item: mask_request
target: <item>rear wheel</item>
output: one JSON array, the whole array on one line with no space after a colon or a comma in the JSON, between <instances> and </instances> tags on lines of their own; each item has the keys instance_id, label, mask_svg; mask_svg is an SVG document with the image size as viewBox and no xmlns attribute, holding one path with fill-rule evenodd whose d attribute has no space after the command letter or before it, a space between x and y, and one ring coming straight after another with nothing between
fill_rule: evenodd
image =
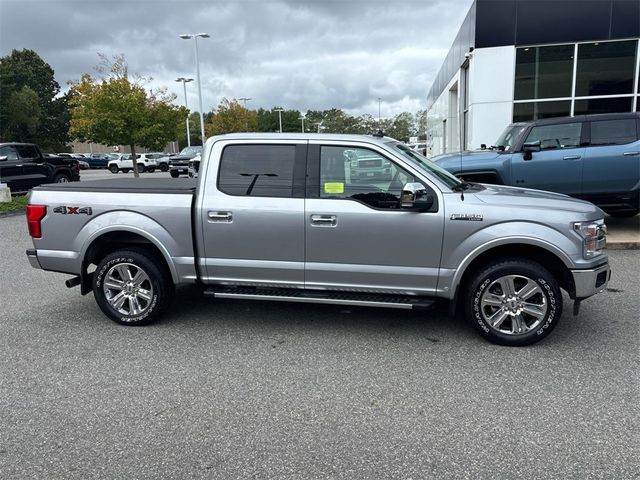
<instances>
[{"instance_id":1,"label":"rear wheel","mask_svg":"<svg viewBox=\"0 0 640 480\"><path fill-rule=\"evenodd\" d=\"M483 337L495 344L510 346L521 346L536 343L548 335L559 321L562 311L562 298L558 282L545 268L534 262L516 259L495 262L481 270L465 291L465 309L468 318Z\"/></svg>"},{"instance_id":2,"label":"rear wheel","mask_svg":"<svg viewBox=\"0 0 640 480\"><path fill-rule=\"evenodd\" d=\"M150 173L153 173L155 171L155 167L150 167L146 170Z\"/></svg>"},{"instance_id":3,"label":"rear wheel","mask_svg":"<svg viewBox=\"0 0 640 480\"><path fill-rule=\"evenodd\" d=\"M141 164L137 164L137 169L138 173L144 173L145 171L145 166Z\"/></svg>"},{"instance_id":4,"label":"rear wheel","mask_svg":"<svg viewBox=\"0 0 640 480\"><path fill-rule=\"evenodd\" d=\"M119 172L119 167L117 165L113 164L114 165L109 166L109 171L110 169L111 173L116 174Z\"/></svg>"},{"instance_id":5,"label":"rear wheel","mask_svg":"<svg viewBox=\"0 0 640 480\"><path fill-rule=\"evenodd\" d=\"M126 169L122 169L122 172L126 174L127 173L129 172L129 169L125 168Z\"/></svg>"},{"instance_id":6,"label":"rear wheel","mask_svg":"<svg viewBox=\"0 0 640 480\"><path fill-rule=\"evenodd\" d=\"M93 278L93 290L96 301L103 312L112 320L123 325L136 326L149 324L158 318L170 304L173 297L174 286L170 274L161 261L142 249L120 250L109 254L99 263Z\"/></svg>"},{"instance_id":7,"label":"rear wheel","mask_svg":"<svg viewBox=\"0 0 640 480\"><path fill-rule=\"evenodd\" d=\"M67 183L70 181L69 176L63 173L60 173L55 176L53 180L54 183Z\"/></svg>"}]
</instances>

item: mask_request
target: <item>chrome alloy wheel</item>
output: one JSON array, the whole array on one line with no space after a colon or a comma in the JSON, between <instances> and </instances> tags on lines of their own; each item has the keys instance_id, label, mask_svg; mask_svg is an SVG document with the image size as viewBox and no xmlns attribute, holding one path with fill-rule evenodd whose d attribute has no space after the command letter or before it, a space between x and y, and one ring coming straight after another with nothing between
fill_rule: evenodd
<instances>
[{"instance_id":1,"label":"chrome alloy wheel","mask_svg":"<svg viewBox=\"0 0 640 480\"><path fill-rule=\"evenodd\" d=\"M480 299L480 309L484 319L490 327L501 333L511 335L518 335L525 334L538 327L544 319L548 309L547 300L542 288L537 282L525 276L519 275L507 275L494 280L483 293Z\"/></svg>"},{"instance_id":2,"label":"chrome alloy wheel","mask_svg":"<svg viewBox=\"0 0 640 480\"><path fill-rule=\"evenodd\" d=\"M129 316L134 315L139 315L149 308L153 295L153 288L149 276L139 267L130 263L120 263L110 268L105 277L103 289L108 304L121 314Z\"/></svg>"}]
</instances>

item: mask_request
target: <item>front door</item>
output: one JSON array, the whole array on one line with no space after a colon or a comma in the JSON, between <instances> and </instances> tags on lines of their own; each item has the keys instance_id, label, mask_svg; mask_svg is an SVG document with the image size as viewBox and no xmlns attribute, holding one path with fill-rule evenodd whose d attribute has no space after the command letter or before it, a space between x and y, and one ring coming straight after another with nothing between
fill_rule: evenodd
<instances>
[{"instance_id":1,"label":"front door","mask_svg":"<svg viewBox=\"0 0 640 480\"><path fill-rule=\"evenodd\" d=\"M203 281L213 284L302 288L304 284L304 183L307 141L284 141L279 142L267 141L259 142L217 142L212 149L210 162L202 182L204 190L199 211L204 249Z\"/></svg>"},{"instance_id":2,"label":"front door","mask_svg":"<svg viewBox=\"0 0 640 480\"><path fill-rule=\"evenodd\" d=\"M585 151L585 147L581 145L582 125L581 121L567 124L542 125L533 127L526 138L525 143L539 141L541 150L537 152L533 152L530 159L526 160L524 152L517 152L512 155L511 164L511 178L510 185L535 189L545 190L572 195L580 195L582 188L582 173Z\"/></svg>"},{"instance_id":3,"label":"front door","mask_svg":"<svg viewBox=\"0 0 640 480\"><path fill-rule=\"evenodd\" d=\"M0 146L0 155L3 159L0 162L0 183L5 183L13 191L23 191L28 189L28 187L25 183L23 177L23 167L14 146L10 145Z\"/></svg>"},{"instance_id":4,"label":"front door","mask_svg":"<svg viewBox=\"0 0 640 480\"><path fill-rule=\"evenodd\" d=\"M307 197L305 211L306 252L305 259L305 288L388 293L432 294L436 290L443 232L442 207L436 202L430 212L402 211L398 203L403 184L420 180L398 165L381 150L343 145L318 144L309 146Z\"/></svg>"}]
</instances>

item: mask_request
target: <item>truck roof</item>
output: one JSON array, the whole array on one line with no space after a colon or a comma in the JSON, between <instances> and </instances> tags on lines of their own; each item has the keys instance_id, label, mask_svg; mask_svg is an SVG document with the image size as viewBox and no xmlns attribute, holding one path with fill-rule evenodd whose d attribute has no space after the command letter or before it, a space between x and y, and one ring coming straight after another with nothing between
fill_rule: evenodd
<instances>
[{"instance_id":1,"label":"truck roof","mask_svg":"<svg viewBox=\"0 0 640 480\"><path fill-rule=\"evenodd\" d=\"M355 141L365 141L369 143L383 144L392 141L397 141L390 137L374 135L340 134L306 133L298 133L286 132L280 133L276 132L274 133L234 133L211 137L207 139L207 143L225 139L252 140L300 140Z\"/></svg>"}]
</instances>

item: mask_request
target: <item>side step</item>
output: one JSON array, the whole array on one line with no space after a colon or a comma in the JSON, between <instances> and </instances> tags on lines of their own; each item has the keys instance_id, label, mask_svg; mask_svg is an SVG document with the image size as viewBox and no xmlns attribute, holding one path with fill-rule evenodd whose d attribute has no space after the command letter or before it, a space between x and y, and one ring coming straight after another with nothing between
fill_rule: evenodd
<instances>
[{"instance_id":1,"label":"side step","mask_svg":"<svg viewBox=\"0 0 640 480\"><path fill-rule=\"evenodd\" d=\"M420 297L363 293L341 292L330 292L290 289L243 287L220 287L206 289L203 294L217 298L233 298L251 300L280 301L293 302L330 304L409 309L425 309L434 306L435 300Z\"/></svg>"}]
</instances>

